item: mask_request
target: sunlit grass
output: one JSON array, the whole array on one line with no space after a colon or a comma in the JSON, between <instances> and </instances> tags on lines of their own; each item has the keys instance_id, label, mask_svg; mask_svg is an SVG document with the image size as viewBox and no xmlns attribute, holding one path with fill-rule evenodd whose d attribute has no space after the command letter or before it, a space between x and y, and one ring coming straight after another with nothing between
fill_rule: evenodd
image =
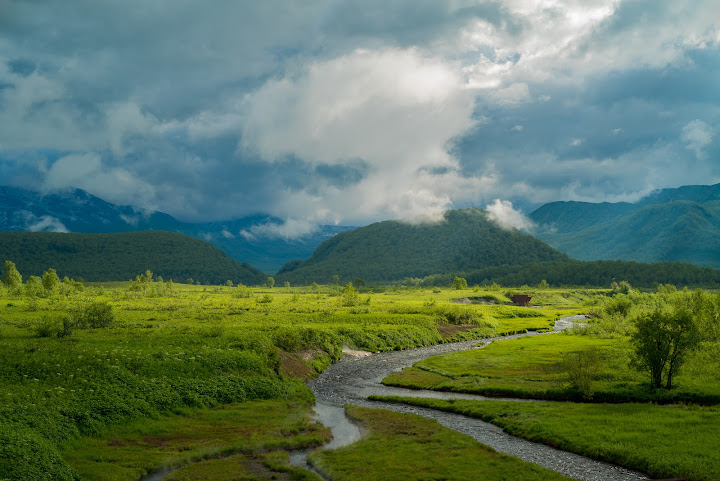
<instances>
[{"instance_id":1,"label":"sunlit grass","mask_svg":"<svg viewBox=\"0 0 720 481\"><path fill-rule=\"evenodd\" d=\"M576 334L550 334L494 343L482 349L452 353L429 358L399 372L393 373L382 381L393 386L516 397L563 400L624 402L634 400L667 402L676 400L709 403L720 403L720 379L717 375L720 369L720 359L709 356L709 352L717 352L717 346L711 345L694 354L676 378L676 388L670 391L649 389L647 375L629 368L632 347L627 338L604 339ZM563 366L563 356L568 353L585 351L596 348L602 358L592 384L592 393L581 393L570 386L566 370Z\"/></svg>"},{"instance_id":2,"label":"sunlit grass","mask_svg":"<svg viewBox=\"0 0 720 481\"><path fill-rule=\"evenodd\" d=\"M459 413L492 422L511 434L644 472L655 478L670 478L681 477L696 481L708 481L720 479L720 452L717 448L720 429L720 408L682 405L628 404L587 404L560 402L524 403L520 402L444 400L376 397L381 400L398 402Z\"/></svg>"},{"instance_id":3,"label":"sunlit grass","mask_svg":"<svg viewBox=\"0 0 720 481\"><path fill-rule=\"evenodd\" d=\"M434 479L466 481L470 479L492 481L501 480L565 480L570 479L541 467L495 451L468 436L442 426L438 422L418 416L382 410L348 406L346 409L350 417L358 421L367 431L366 437L349 446L335 450L317 451L309 456L310 463L334 481L397 480L416 481Z\"/></svg>"}]
</instances>

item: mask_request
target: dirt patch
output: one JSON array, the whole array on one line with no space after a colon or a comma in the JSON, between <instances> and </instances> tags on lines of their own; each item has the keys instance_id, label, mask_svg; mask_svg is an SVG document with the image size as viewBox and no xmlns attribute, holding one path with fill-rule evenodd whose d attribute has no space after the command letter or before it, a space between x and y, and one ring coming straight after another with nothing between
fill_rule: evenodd
<instances>
[{"instance_id":1,"label":"dirt patch","mask_svg":"<svg viewBox=\"0 0 720 481\"><path fill-rule=\"evenodd\" d=\"M343 347L342 350L343 354L347 356L354 357L365 357L371 355L372 353L367 351L351 349L347 347Z\"/></svg>"},{"instance_id":2,"label":"dirt patch","mask_svg":"<svg viewBox=\"0 0 720 481\"><path fill-rule=\"evenodd\" d=\"M479 327L477 325L465 324L458 325L454 324L439 324L437 327L438 331L443 338L446 339L450 338L456 334L460 332L465 332Z\"/></svg>"},{"instance_id":3,"label":"dirt patch","mask_svg":"<svg viewBox=\"0 0 720 481\"><path fill-rule=\"evenodd\" d=\"M314 369L307 365L299 355L292 354L284 351L280 351L280 369L283 374L290 377L297 377L303 379L309 379L313 377L317 374ZM311 356L308 360L312 360Z\"/></svg>"},{"instance_id":4,"label":"dirt patch","mask_svg":"<svg viewBox=\"0 0 720 481\"><path fill-rule=\"evenodd\" d=\"M297 357L304 361L308 362L313 360L319 355L323 354L325 352L316 348L316 349L301 351L295 353Z\"/></svg>"}]
</instances>

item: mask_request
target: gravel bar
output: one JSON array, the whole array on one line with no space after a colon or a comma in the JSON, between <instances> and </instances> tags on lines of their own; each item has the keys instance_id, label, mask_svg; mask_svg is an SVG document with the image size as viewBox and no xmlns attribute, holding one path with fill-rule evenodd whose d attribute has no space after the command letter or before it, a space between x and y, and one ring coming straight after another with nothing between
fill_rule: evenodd
<instances>
[{"instance_id":1,"label":"gravel bar","mask_svg":"<svg viewBox=\"0 0 720 481\"><path fill-rule=\"evenodd\" d=\"M329 367L318 377L308 382L309 387L315 395L319 405L339 407L348 404L386 409L415 414L434 419L447 427L466 434L500 452L506 453L547 468L572 478L590 481L624 481L648 479L645 475L626 469L509 435L496 426L489 423L462 415L406 405L368 401L368 395L393 395L452 399L502 400L502 398L488 398L476 395L411 390L383 386L380 381L391 373L431 356L482 347L492 342L542 334L531 332L477 341L469 341L436 345L401 351L384 352L365 356L347 356Z\"/></svg>"}]
</instances>

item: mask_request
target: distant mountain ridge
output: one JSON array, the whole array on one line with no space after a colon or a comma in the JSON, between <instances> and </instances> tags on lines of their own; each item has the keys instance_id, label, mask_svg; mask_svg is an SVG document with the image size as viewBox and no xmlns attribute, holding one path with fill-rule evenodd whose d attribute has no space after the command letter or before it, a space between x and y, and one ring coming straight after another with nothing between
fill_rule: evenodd
<instances>
[{"instance_id":1,"label":"distant mountain ridge","mask_svg":"<svg viewBox=\"0 0 720 481\"><path fill-rule=\"evenodd\" d=\"M37 232L0 232L0 261L12 260L25 279L31 275L41 276L48 268L54 268L60 277L82 278L86 281L123 281L132 279L148 270L165 279L184 283L191 278L194 282L220 284L230 280L235 284L257 285L266 281L267 275L249 265L233 260L220 250L206 242L181 234L162 231L143 231L137 232L94 234Z\"/></svg>"},{"instance_id":2,"label":"distant mountain ridge","mask_svg":"<svg viewBox=\"0 0 720 481\"><path fill-rule=\"evenodd\" d=\"M351 282L356 276L368 282L385 282L401 280L407 277L420 278L431 275L468 271L495 266L528 264L546 261L570 261L569 257L535 238L514 229L504 229L489 218L487 212L478 208L445 211L443 222L416 225L395 221L380 222L338 234L321 244L310 258L303 261L297 260L286 264L277 274L277 280L299 283L329 283L336 274L342 283Z\"/></svg>"},{"instance_id":3,"label":"distant mountain ridge","mask_svg":"<svg viewBox=\"0 0 720 481\"><path fill-rule=\"evenodd\" d=\"M675 189L664 189L651 194L635 203L623 203L553 202L544 205L529 215L538 226L534 235L561 251L579 260L629 260L641 262L689 262L697 265L720 268L720 184L704 186L685 186Z\"/></svg>"},{"instance_id":4,"label":"distant mountain ridge","mask_svg":"<svg viewBox=\"0 0 720 481\"><path fill-rule=\"evenodd\" d=\"M167 214L154 211L146 212L130 206L120 206L107 202L80 189L73 189L60 192L43 193L7 186L0 186L0 231L37 231L87 233L113 233L149 230L160 230L181 233L207 241L219 248L236 260L248 263L263 271L272 273L292 259L309 257L318 245L333 235L352 228L343 226L322 226L319 231L296 239L288 239L259 234L251 235L254 226L270 225L282 225L282 220L266 215L256 215L233 220L202 223L182 222Z\"/></svg>"}]
</instances>

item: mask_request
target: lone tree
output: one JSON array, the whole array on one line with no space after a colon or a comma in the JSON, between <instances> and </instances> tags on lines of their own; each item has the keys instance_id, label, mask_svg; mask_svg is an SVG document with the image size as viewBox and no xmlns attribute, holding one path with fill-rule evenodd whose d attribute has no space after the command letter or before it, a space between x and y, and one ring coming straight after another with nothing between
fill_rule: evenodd
<instances>
[{"instance_id":1,"label":"lone tree","mask_svg":"<svg viewBox=\"0 0 720 481\"><path fill-rule=\"evenodd\" d=\"M652 388L662 388L664 379L665 389L672 389L673 378L684 362L688 354L697 348L702 339L701 332L696 321L693 310L680 299L675 299L667 305L659 305L640 315L634 321L636 330L631 337L631 341L635 349L631 362L631 367L649 373Z\"/></svg>"},{"instance_id":2,"label":"lone tree","mask_svg":"<svg viewBox=\"0 0 720 481\"><path fill-rule=\"evenodd\" d=\"M466 279L459 277L455 277L453 281L452 286L455 290L466 289L467 287L467 283Z\"/></svg>"},{"instance_id":3,"label":"lone tree","mask_svg":"<svg viewBox=\"0 0 720 481\"><path fill-rule=\"evenodd\" d=\"M267 287L272 288L273 288L275 283L275 279L272 277L268 277L266 283Z\"/></svg>"}]
</instances>

